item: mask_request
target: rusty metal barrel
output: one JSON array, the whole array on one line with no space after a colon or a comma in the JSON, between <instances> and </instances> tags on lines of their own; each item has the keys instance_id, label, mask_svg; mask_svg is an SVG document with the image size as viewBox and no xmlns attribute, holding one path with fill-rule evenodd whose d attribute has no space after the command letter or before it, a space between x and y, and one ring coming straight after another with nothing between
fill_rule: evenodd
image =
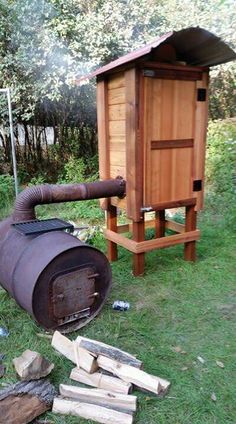
<instances>
[{"instance_id":1,"label":"rusty metal barrel","mask_svg":"<svg viewBox=\"0 0 236 424\"><path fill-rule=\"evenodd\" d=\"M64 333L78 329L85 325L98 314L105 302L111 287L112 277L110 265L105 255L97 249L84 243L72 235L63 231L44 232L40 234L25 235L17 231L14 226L19 220L20 214L23 209L23 218L35 218L34 206L41 203L48 203L49 198L55 201L51 195L56 187L56 198L63 202L63 192L67 201L72 201L66 190L66 186L62 186L62 190L60 193L60 186L45 186L33 190L27 189L31 200L24 192L16 202L16 207L12 216L0 224L0 283L15 299L19 305L31 314L38 323L46 329L51 330L57 329ZM113 191L111 183L106 191L106 185L102 182L90 183L90 192L84 190L85 183L83 184L83 200L95 195L93 189L99 185L99 197L107 197L111 195L123 195L125 188L115 180ZM81 188L76 191L76 185L73 185L73 199L81 200ZM45 199L44 192L50 193L50 197ZM35 192L39 198L35 200ZM29 221L23 220L23 224ZM34 196L32 201L32 192Z\"/></svg>"}]
</instances>

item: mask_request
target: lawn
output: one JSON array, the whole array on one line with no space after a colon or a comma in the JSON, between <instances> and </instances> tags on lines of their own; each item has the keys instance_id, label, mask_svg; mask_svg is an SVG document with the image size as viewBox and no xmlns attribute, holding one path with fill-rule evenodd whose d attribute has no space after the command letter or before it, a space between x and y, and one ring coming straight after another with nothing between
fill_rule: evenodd
<instances>
[{"instance_id":1,"label":"lawn","mask_svg":"<svg viewBox=\"0 0 236 424\"><path fill-rule=\"evenodd\" d=\"M236 424L235 382L236 374L236 307L235 236L232 225L232 212L216 214L207 208L200 216L201 239L197 244L198 260L195 264L184 262L183 257L183 246L176 247L152 252L146 255L146 272L144 277L134 278L131 273L131 254L123 249L119 248L119 260L112 264L113 274L113 288L107 303L100 315L78 333L119 347L136 355L142 360L146 371L167 379L171 381L171 389L164 399L159 399L151 394L138 392L138 411L134 422L138 424ZM49 339L38 336L43 330L37 326L27 313L20 309L2 288L0 294L0 325L6 326L10 332L9 338L0 338L0 352L5 354L6 375L1 379L0 387L17 380L12 364L12 359L20 354L27 348L38 351L46 356L56 364L50 378L57 387L60 382L69 383L68 376L73 364L58 354L51 348ZM45 416L57 424L92 423L81 419L56 415L49 412ZM130 302L131 308L126 312L113 311L111 305L115 299L123 299ZM105 243L101 236L96 236L95 243L100 249L105 250ZM224 363L224 369L217 365L216 360ZM199 356L203 358L204 364L198 360ZM75 338L77 334L73 332L70 337ZM215 395L215 401L210 398Z\"/></svg>"}]
</instances>

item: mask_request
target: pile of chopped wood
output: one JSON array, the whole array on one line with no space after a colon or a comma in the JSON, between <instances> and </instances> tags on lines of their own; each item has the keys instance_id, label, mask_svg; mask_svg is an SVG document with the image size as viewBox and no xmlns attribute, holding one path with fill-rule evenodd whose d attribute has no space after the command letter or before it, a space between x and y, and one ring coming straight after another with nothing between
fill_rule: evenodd
<instances>
[{"instance_id":1,"label":"pile of chopped wood","mask_svg":"<svg viewBox=\"0 0 236 424\"><path fill-rule=\"evenodd\" d=\"M97 387L92 389L62 384L59 386L60 396L54 398L52 412L77 416L106 424L132 424L137 406L137 397L131 394L133 386L142 390L153 392L158 396L164 396L170 386L170 382L158 377L149 374L142 370L142 362L132 355L119 349L100 342L79 336L75 341L71 341L57 331L53 334L52 343L53 347L77 366L71 370L70 378L78 382L91 386Z\"/></svg>"}]
</instances>

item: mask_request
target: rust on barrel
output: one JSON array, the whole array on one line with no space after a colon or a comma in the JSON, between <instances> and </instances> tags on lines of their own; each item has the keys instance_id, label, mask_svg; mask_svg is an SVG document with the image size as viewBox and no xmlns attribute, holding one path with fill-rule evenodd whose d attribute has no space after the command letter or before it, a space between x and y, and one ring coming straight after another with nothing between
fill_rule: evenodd
<instances>
[{"instance_id":1,"label":"rust on barrel","mask_svg":"<svg viewBox=\"0 0 236 424\"><path fill-rule=\"evenodd\" d=\"M75 201L110 197L114 196L123 197L125 193L125 181L120 178L103 181L89 183L60 185L44 185L32 187L25 190L17 197L14 210L12 216L0 223L0 283L15 299L19 305L31 314L38 323L48 330L58 329L62 332L68 332L82 327L94 318L100 311L108 295L112 281L111 268L105 255L93 246L87 245L74 236L63 231L44 232L40 234L25 235L15 230L14 225L21 223L32 222L36 219L35 206L43 204Z\"/></svg>"}]
</instances>

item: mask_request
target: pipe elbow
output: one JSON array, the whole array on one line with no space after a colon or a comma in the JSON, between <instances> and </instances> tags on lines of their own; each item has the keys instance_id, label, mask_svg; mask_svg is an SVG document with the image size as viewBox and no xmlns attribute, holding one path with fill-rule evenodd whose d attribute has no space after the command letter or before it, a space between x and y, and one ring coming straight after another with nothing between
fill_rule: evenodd
<instances>
[{"instance_id":1,"label":"pipe elbow","mask_svg":"<svg viewBox=\"0 0 236 424\"><path fill-rule=\"evenodd\" d=\"M109 180L78 184L52 185L47 184L31 187L26 189L18 195L15 204L15 208L12 216L13 222L22 222L36 219L35 206L43 204L67 202L103 198L103 197L107 198L115 196L122 197L125 195L126 183L122 178L118 178Z\"/></svg>"},{"instance_id":2,"label":"pipe elbow","mask_svg":"<svg viewBox=\"0 0 236 424\"><path fill-rule=\"evenodd\" d=\"M52 199L51 185L38 185L40 186L35 186L28 188L24 190L18 195L16 199L15 206L13 214L13 222L25 221L30 220L36 219L35 210L35 206L41 204L47 203L51 203Z\"/></svg>"}]
</instances>

